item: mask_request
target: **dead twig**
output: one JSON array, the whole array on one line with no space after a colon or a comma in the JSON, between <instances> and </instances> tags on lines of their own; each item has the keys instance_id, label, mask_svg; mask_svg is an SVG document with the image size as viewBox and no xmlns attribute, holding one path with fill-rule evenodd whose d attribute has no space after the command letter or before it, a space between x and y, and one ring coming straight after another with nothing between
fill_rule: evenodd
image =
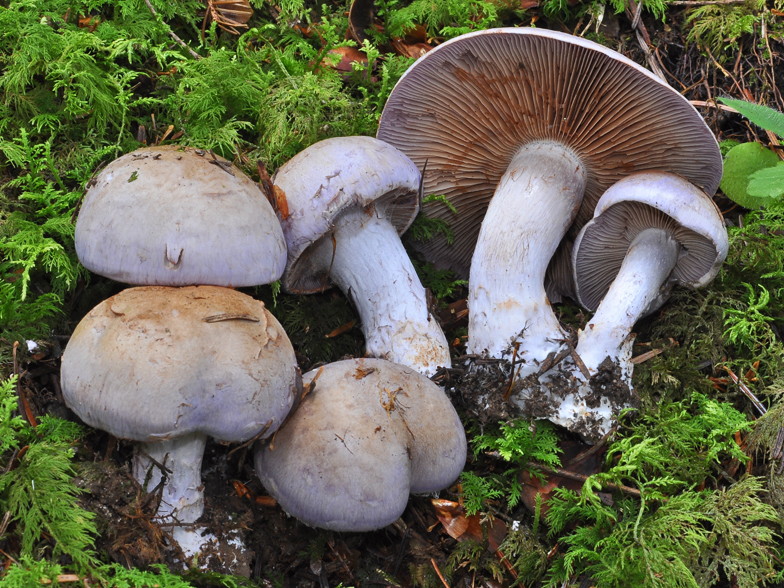
<instances>
[{"instance_id":1,"label":"dead twig","mask_svg":"<svg viewBox=\"0 0 784 588\"><path fill-rule=\"evenodd\" d=\"M723 368L728 374L732 380L749 399L755 407L760 413L762 415L766 414L767 410L751 391L728 366L723 366Z\"/></svg>"},{"instance_id":2,"label":"dead twig","mask_svg":"<svg viewBox=\"0 0 784 588\"><path fill-rule=\"evenodd\" d=\"M446 581L439 568L434 559L431 556L430 560L432 565L441 581L445 587L446 588L450 588L449 584Z\"/></svg>"},{"instance_id":3,"label":"dead twig","mask_svg":"<svg viewBox=\"0 0 784 588\"><path fill-rule=\"evenodd\" d=\"M617 426L611 428L597 443L573 458L567 465L571 467L580 463L599 452L604 447L611 435L615 433L617 429Z\"/></svg>"},{"instance_id":4,"label":"dead twig","mask_svg":"<svg viewBox=\"0 0 784 588\"><path fill-rule=\"evenodd\" d=\"M174 41L189 52L192 57L197 60L201 59L201 56L190 48L186 43L169 28L169 34ZM153 15L157 18L159 16L149 0L144 0L146 5Z\"/></svg>"},{"instance_id":5,"label":"dead twig","mask_svg":"<svg viewBox=\"0 0 784 588\"><path fill-rule=\"evenodd\" d=\"M560 468L552 468L532 461L527 463L527 466L531 468L540 470L545 473L559 476L577 481L584 482L590 477L568 471ZM617 490L629 495L637 497L641 497L641 493L639 490L623 485L618 485L608 482L603 482L602 486L610 489Z\"/></svg>"},{"instance_id":6,"label":"dead twig","mask_svg":"<svg viewBox=\"0 0 784 588\"><path fill-rule=\"evenodd\" d=\"M231 456L235 452L251 445L265 434L272 424L274 419L270 419L264 426L258 434L248 441L242 444L228 452L227 457Z\"/></svg>"}]
</instances>

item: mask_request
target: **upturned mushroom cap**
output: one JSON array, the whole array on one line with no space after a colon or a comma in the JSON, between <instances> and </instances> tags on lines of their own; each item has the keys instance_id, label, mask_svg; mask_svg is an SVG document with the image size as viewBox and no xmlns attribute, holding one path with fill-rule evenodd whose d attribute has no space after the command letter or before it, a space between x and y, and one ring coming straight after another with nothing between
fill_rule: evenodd
<instances>
[{"instance_id":1,"label":"upturned mushroom cap","mask_svg":"<svg viewBox=\"0 0 784 588\"><path fill-rule=\"evenodd\" d=\"M298 384L294 351L282 327L261 302L231 289L207 286L181 288L145 287L128 289L98 305L77 326L63 355L61 373L62 393L67 405L86 423L120 438L149 442L170 439L197 432L228 442L240 442L254 437L269 423L267 434L272 434L284 420L293 404Z\"/></svg>"},{"instance_id":2,"label":"upturned mushroom cap","mask_svg":"<svg viewBox=\"0 0 784 588\"><path fill-rule=\"evenodd\" d=\"M578 37L543 29L508 28L473 32L450 40L420 58L397 83L383 111L377 136L401 150L420 168L428 160L424 184L425 193L444 194L457 210L456 216L442 203L434 202L423 206L428 216L447 220L454 232L454 246L439 235L421 248L432 263L466 278L482 220L498 183L521 146L537 141L558 141L576 153L587 173L585 196L569 236L573 237L590 218L601 194L620 179L636 171L655 170L675 172L712 195L722 176L722 160L714 135L686 99L648 71L612 50Z\"/></svg>"},{"instance_id":3,"label":"upturned mushroom cap","mask_svg":"<svg viewBox=\"0 0 784 588\"><path fill-rule=\"evenodd\" d=\"M165 146L139 149L112 162L98 175L86 194L76 226L76 248L79 259L91 271L125 283L173 286L204 284L241 287L270 283L278 279L285 268L286 249L281 228L272 208L256 184L227 161L208 152L177 146Z\"/></svg>"},{"instance_id":4,"label":"upturned mushroom cap","mask_svg":"<svg viewBox=\"0 0 784 588\"><path fill-rule=\"evenodd\" d=\"M593 219L583 227L574 245L573 256L574 279L578 301L587 309L596 310L619 271L630 245L642 231L652 228L662 229L670 234L680 245L681 251L676 265L662 288L661 295L648 307L647 314L662 306L673 284L679 284L693 288L703 287L715 278L728 252L728 237L720 212L711 198L701 190L682 178L671 174L655 172L645 172L631 175L621 180L606 191L597 204Z\"/></svg>"},{"instance_id":5,"label":"upturned mushroom cap","mask_svg":"<svg viewBox=\"0 0 784 588\"><path fill-rule=\"evenodd\" d=\"M421 177L418 169L406 156L392 146L371 137L354 136L328 139L310 146L282 166L274 178L275 186L285 193L289 215L281 221L288 248L288 260L282 284L287 291L297 293L311 293L322 290L328 284L329 267L314 265L309 254L312 246L321 240L328 239L334 220L350 209L383 210L400 235L410 226L418 212L418 191Z\"/></svg>"},{"instance_id":6,"label":"upturned mushroom cap","mask_svg":"<svg viewBox=\"0 0 784 588\"><path fill-rule=\"evenodd\" d=\"M315 388L307 395L290 420L278 431L272 450L269 446L258 449L255 458L256 471L267 489L286 512L310 525L340 531L366 531L389 525L403 513L410 492L430 492L444 488L457 478L466 462L466 442L462 425L449 400L439 388L427 378L406 367L379 359L341 361L325 366L321 375L315 369L302 378L307 383L315 380Z\"/></svg>"}]
</instances>

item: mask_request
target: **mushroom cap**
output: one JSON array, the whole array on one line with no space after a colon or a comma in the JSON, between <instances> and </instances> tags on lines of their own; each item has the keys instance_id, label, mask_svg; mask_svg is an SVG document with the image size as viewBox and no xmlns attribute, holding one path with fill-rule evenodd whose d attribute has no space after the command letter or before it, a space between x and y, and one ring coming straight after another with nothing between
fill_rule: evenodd
<instances>
[{"instance_id":1,"label":"mushroom cap","mask_svg":"<svg viewBox=\"0 0 784 588\"><path fill-rule=\"evenodd\" d=\"M593 219L583 227L574 244L573 257L574 278L577 297L580 303L589 310L596 310L619 271L629 246L641 231L651 228L658 228L669 232L681 245L680 256L663 289L665 294L655 301L646 312L651 312L662 305L670 286L676 283L693 288L703 287L715 278L728 252L728 236L721 214L712 199L705 193L681 177L660 172L643 172L626 177L607 190L597 204Z\"/></svg>"},{"instance_id":2,"label":"mushroom cap","mask_svg":"<svg viewBox=\"0 0 784 588\"><path fill-rule=\"evenodd\" d=\"M270 283L278 279L285 268L286 250L281 228L272 208L257 185L242 172L225 160L205 151L176 146L161 146L141 149L123 156L109 164L97 177L85 196L75 229L76 250L80 261L91 271L125 283L173 286L204 284L241 287Z\"/></svg>"},{"instance_id":3,"label":"mushroom cap","mask_svg":"<svg viewBox=\"0 0 784 588\"><path fill-rule=\"evenodd\" d=\"M145 442L153 442L198 432L229 442L244 441L254 437L271 421L267 434L274 432L287 416L300 385L293 348L281 325L264 307L263 303L232 289L209 286L179 288L145 287L127 289L96 306L77 326L63 354L61 372L62 393L67 405L87 424L121 438Z\"/></svg>"},{"instance_id":4,"label":"mushroom cap","mask_svg":"<svg viewBox=\"0 0 784 588\"><path fill-rule=\"evenodd\" d=\"M427 216L446 220L454 232L454 244L450 246L443 236L437 236L420 248L437 267L450 269L467 279L472 255L488 203L514 155L528 142L544 140L561 142L576 153L587 172L586 194L569 235L572 239L591 216L601 194L621 178L639 170L661 170L680 174L712 195L722 176L722 160L714 135L686 99L648 71L614 51L581 38L544 29L506 28L473 32L448 41L421 57L398 82L384 107L377 136L403 151L418 167L428 161L424 182L425 193L444 194L458 212L455 216L444 203L434 202L423 205Z\"/></svg>"},{"instance_id":5,"label":"mushroom cap","mask_svg":"<svg viewBox=\"0 0 784 588\"><path fill-rule=\"evenodd\" d=\"M317 267L309 256L309 249L323 239L329 239L334 220L349 209L358 208L383 212L401 235L410 225L418 214L418 194L421 176L416 166L402 153L390 145L371 137L353 136L327 139L310 146L283 165L274 176L274 185L285 193L289 215L281 221L288 249L288 260L282 283L285 290L295 293L311 293L322 290L328 281L329 267Z\"/></svg>"},{"instance_id":6,"label":"mushroom cap","mask_svg":"<svg viewBox=\"0 0 784 588\"><path fill-rule=\"evenodd\" d=\"M410 492L431 492L446 487L458 477L465 463L466 441L462 425L451 403L438 386L412 369L380 359L343 360L326 366L321 374L314 370L302 376L305 382L315 381L316 385L277 434L272 449L268 446L258 450L255 456L256 470L264 485L285 511L309 525L340 531L367 531L385 526L396 520L404 511Z\"/></svg>"}]
</instances>

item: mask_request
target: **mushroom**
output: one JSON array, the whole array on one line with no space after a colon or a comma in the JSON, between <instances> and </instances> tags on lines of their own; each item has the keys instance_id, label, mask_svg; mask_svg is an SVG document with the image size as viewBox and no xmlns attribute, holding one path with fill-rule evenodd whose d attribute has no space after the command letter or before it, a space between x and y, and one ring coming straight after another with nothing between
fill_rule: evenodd
<instances>
[{"instance_id":1,"label":"mushroom","mask_svg":"<svg viewBox=\"0 0 784 588\"><path fill-rule=\"evenodd\" d=\"M160 146L140 149L116 159L97 176L85 195L75 230L76 251L82 264L93 272L129 284L177 286L203 284L240 287L264 284L278 280L285 266L285 243L279 223L270 205L257 185L229 162L206 151L176 146Z\"/></svg>"},{"instance_id":2,"label":"mushroom","mask_svg":"<svg viewBox=\"0 0 784 588\"><path fill-rule=\"evenodd\" d=\"M721 214L709 196L679 176L658 172L641 172L626 177L607 190L597 203L593 219L584 226L575 241L572 261L576 294L583 307L596 312L583 331L579 331L576 353L583 365L579 368L569 357L555 369L539 378L541 389L529 392L530 397L514 399L526 410L535 414L543 396L560 399L557 414L545 416L557 423L580 432L588 441L596 441L608 431L620 410L639 404L631 383L633 365L630 360L634 335L631 331L636 321L661 307L676 284L699 289L715 278L728 252L728 237Z\"/></svg>"},{"instance_id":3,"label":"mushroom","mask_svg":"<svg viewBox=\"0 0 784 588\"><path fill-rule=\"evenodd\" d=\"M610 186L634 171L665 170L679 174L711 194L721 179L722 161L715 137L689 102L653 74L614 51L581 38L544 29L509 28L473 32L442 44L418 60L396 84L382 114L377 137L399 148L419 166L428 161L425 191L445 195L458 212L455 217L443 203L427 204L427 216L448 220L455 234L453 247L437 236L423 250L428 260L465 276L470 264L468 352L500 358L523 358L519 378L538 371L541 362L559 351L565 336L545 294L545 273L559 245L564 248L590 218L598 198ZM571 275L555 264L549 276ZM569 291L569 284L556 284L553 293ZM563 251L557 258L567 261Z\"/></svg>"},{"instance_id":4,"label":"mushroom","mask_svg":"<svg viewBox=\"0 0 784 588\"><path fill-rule=\"evenodd\" d=\"M255 455L256 471L264 485L286 512L309 525L339 531L367 531L391 524L403 513L410 493L434 492L446 487L460 475L466 459L466 439L461 422L449 400L436 384L410 368L379 359L361 359L336 362L304 375L305 389L310 390L290 419L277 433L272 444L258 449Z\"/></svg>"},{"instance_id":5,"label":"mushroom","mask_svg":"<svg viewBox=\"0 0 784 588\"><path fill-rule=\"evenodd\" d=\"M204 507L200 471L203 452L208 435L224 442L239 442L272 434L285 419L301 386L292 345L277 320L264 307L263 303L231 289L211 286L177 288L157 287L130 288L99 304L78 324L63 355L61 371L62 394L67 405L87 424L120 438L137 441L133 476L151 492L166 473L158 516L182 523L194 522L201 516ZM187 552L196 551L203 540L198 534L174 527L174 537Z\"/></svg>"},{"instance_id":6,"label":"mushroom","mask_svg":"<svg viewBox=\"0 0 784 588\"><path fill-rule=\"evenodd\" d=\"M288 262L281 282L286 291L299 294L322 291L334 283L352 300L360 315L368 354L412 367L428 375L434 374L438 366L451 367L447 341L438 323L429 313L425 291L399 238L417 215L421 175L416 166L404 155L393 147L374 138L358 136L328 139L310 146L285 164L274 177L275 188L284 192L289 216L282 215L281 222L288 247Z\"/></svg>"},{"instance_id":7,"label":"mushroom","mask_svg":"<svg viewBox=\"0 0 784 588\"><path fill-rule=\"evenodd\" d=\"M596 312L584 331L579 332L577 352L592 376L607 358L621 366L626 382L630 380L633 365L627 361L632 340L629 336L637 320L661 308L675 283L696 289L708 284L715 278L728 252L728 237L722 216L712 199L701 190L680 177L665 173L649 172L630 175L607 190L597 204L593 218L579 233L573 249L574 278L578 300L585 307ZM624 342L628 350L624 355Z\"/></svg>"}]
</instances>

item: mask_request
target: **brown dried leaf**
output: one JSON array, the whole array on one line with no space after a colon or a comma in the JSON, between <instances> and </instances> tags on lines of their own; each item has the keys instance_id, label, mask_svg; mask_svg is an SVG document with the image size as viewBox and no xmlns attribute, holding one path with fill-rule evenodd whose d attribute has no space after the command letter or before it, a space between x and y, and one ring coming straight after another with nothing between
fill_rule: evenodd
<instances>
[{"instance_id":1,"label":"brown dried leaf","mask_svg":"<svg viewBox=\"0 0 784 588\"><path fill-rule=\"evenodd\" d=\"M328 51L326 56L322 62L323 65L330 67L344 73L350 73L353 69L352 63L356 62L361 63L366 67L368 62L366 54L353 47L338 47ZM333 66L334 59L329 56L339 56L339 61Z\"/></svg>"},{"instance_id":2,"label":"brown dried leaf","mask_svg":"<svg viewBox=\"0 0 784 588\"><path fill-rule=\"evenodd\" d=\"M472 540L480 543L484 540L483 527L480 517L476 515L466 516L464 507L458 503L443 499L431 499L437 517L449 535L458 541ZM506 525L499 519L493 519L491 523L485 523L489 548L492 553L496 552L506 535Z\"/></svg>"},{"instance_id":3,"label":"brown dried leaf","mask_svg":"<svg viewBox=\"0 0 784 588\"><path fill-rule=\"evenodd\" d=\"M408 57L415 58L419 58L428 52L433 49L433 47L425 43L418 42L409 44L399 37L392 40L392 44L397 54Z\"/></svg>"},{"instance_id":4,"label":"brown dried leaf","mask_svg":"<svg viewBox=\"0 0 784 588\"><path fill-rule=\"evenodd\" d=\"M335 329L324 337L329 338L335 337L347 331L353 327L356 323L356 318L346 323Z\"/></svg>"}]
</instances>

